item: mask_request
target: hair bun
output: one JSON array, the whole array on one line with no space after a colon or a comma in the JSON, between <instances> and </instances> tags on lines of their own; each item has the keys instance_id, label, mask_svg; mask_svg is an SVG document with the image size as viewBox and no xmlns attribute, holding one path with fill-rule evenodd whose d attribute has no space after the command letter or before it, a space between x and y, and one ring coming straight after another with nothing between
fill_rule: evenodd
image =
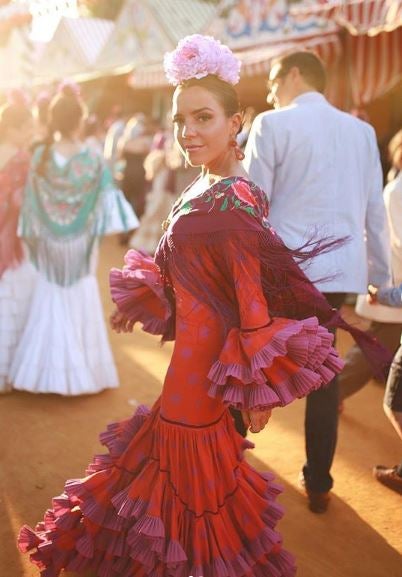
<instances>
[{"instance_id":1,"label":"hair bun","mask_svg":"<svg viewBox=\"0 0 402 577\"><path fill-rule=\"evenodd\" d=\"M77 100L80 96L80 90L79 85L71 81L63 81L65 82L61 83L58 90L61 95L68 97L73 98Z\"/></svg>"}]
</instances>

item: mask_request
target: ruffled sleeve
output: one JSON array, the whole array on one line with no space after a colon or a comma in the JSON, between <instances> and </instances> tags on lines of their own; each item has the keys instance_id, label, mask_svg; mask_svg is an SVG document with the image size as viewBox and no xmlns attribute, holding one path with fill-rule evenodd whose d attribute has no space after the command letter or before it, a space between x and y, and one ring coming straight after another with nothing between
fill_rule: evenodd
<instances>
[{"instance_id":1,"label":"ruffled sleeve","mask_svg":"<svg viewBox=\"0 0 402 577\"><path fill-rule=\"evenodd\" d=\"M161 335L165 333L167 323L171 314L170 307L164 293L159 269L152 258L132 249L127 252L124 259L125 265L121 270L113 268L110 273L110 287L112 299L120 312L124 313L129 319L141 323L144 331L154 335Z\"/></svg>"},{"instance_id":2,"label":"ruffled sleeve","mask_svg":"<svg viewBox=\"0 0 402 577\"><path fill-rule=\"evenodd\" d=\"M211 384L208 395L219 398L238 409L263 409L287 405L295 399L303 397L331 381L335 375L341 371L344 364L333 347L333 336L327 329L320 325L316 317L299 320L270 316L269 307L262 290L260 276L260 264L258 258L243 254L236 254L237 247L229 242L226 247L228 261L230 262L239 310L240 326L231 328L226 338L223 348L208 374Z\"/></svg>"}]
</instances>

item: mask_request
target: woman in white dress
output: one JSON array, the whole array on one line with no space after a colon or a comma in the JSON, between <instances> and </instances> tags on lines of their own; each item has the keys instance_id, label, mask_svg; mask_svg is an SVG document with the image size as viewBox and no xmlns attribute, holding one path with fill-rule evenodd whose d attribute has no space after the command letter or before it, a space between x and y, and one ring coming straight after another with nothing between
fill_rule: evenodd
<instances>
[{"instance_id":1,"label":"woman in white dress","mask_svg":"<svg viewBox=\"0 0 402 577\"><path fill-rule=\"evenodd\" d=\"M64 395L76 395L96 393L101 390L118 386L118 377L107 335L95 272L99 239L102 235L131 230L138 226L138 220L120 191L115 188L111 175L102 157L82 143L80 135L85 109L76 88L70 85L64 85L51 103L49 113L49 135L44 145L37 147L33 156L20 221L20 233L29 248L30 259L40 273L27 322L15 354L9 376L15 389L38 393L56 393Z\"/></svg>"},{"instance_id":2,"label":"woman in white dress","mask_svg":"<svg viewBox=\"0 0 402 577\"><path fill-rule=\"evenodd\" d=\"M8 373L17 344L25 322L36 275L35 270L26 258L23 245L17 234L17 227L22 198L30 161L30 155L27 149L31 141L33 133L33 121L30 109L22 96L15 93L10 101L0 109L0 393L8 392L11 388L8 377Z\"/></svg>"}]
</instances>

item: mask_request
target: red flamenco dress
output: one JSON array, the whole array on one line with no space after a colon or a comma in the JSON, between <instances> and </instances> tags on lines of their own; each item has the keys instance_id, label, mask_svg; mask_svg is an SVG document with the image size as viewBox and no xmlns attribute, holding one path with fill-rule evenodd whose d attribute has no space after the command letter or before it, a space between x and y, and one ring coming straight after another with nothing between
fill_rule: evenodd
<instances>
[{"instance_id":1,"label":"red flamenco dress","mask_svg":"<svg viewBox=\"0 0 402 577\"><path fill-rule=\"evenodd\" d=\"M157 250L155 261L131 249L126 255L124 269L111 271L111 292L118 309L142 324L144 330L176 341L161 396L150 410L142 406L130 419L109 425L99 438L109 453L95 456L83 479L70 479L34 531L26 526L20 532L19 546L22 551L34 550L30 558L40 568L42 577L56 577L62 569L79 572L91 570L100 577L290 577L295 574L294 558L282 548L281 535L274 529L283 512L275 500L280 490L270 475L257 472L243 458L244 449L254 446L237 434L228 407L263 408L283 406L328 383L343 366L332 346L333 336L318 322L316 314L328 323L334 322L334 312L294 263L314 251L291 253L266 223L268 209L263 192L242 177L221 180L191 202L178 201L172 210L169 227Z\"/></svg>"}]
</instances>

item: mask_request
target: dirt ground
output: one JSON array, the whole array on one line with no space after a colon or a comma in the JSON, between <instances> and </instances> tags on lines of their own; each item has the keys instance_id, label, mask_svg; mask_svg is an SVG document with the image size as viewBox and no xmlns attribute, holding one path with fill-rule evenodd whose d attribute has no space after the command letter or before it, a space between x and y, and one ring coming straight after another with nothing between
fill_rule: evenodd
<instances>
[{"instance_id":1,"label":"dirt ground","mask_svg":"<svg viewBox=\"0 0 402 577\"><path fill-rule=\"evenodd\" d=\"M329 511L324 515L314 515L307 510L305 498L297 487L297 476L304 459L304 437L303 432L304 402L300 401L285 409L276 410L267 429L259 435L250 435L256 444L255 450L249 453L248 459L258 470L272 470L285 488L280 499L287 511L279 525L286 547L296 555L298 563L298 577L402 577L402 498L378 484L371 476L371 467L377 463L394 464L401 459L402 449L397 437L382 412L383 387L371 382L364 390L347 401L340 423L338 448L333 470L335 485ZM93 453L103 451L96 438L108 422L124 418L131 413L138 403L151 404L159 394L171 352L170 344L161 348L156 338L136 330L133 335L110 335L121 381L121 388L91 397L63 398L53 395L37 396L15 392L0 398L0 577L34 577L39 573L15 548L15 538L22 523L35 524L49 505L51 497L62 492L65 479L81 476ZM112 266L120 266L123 252L113 237L106 240L102 248L99 275L106 315L111 309L107 288L108 269ZM351 342L342 333L339 344L344 351Z\"/></svg>"}]
</instances>

